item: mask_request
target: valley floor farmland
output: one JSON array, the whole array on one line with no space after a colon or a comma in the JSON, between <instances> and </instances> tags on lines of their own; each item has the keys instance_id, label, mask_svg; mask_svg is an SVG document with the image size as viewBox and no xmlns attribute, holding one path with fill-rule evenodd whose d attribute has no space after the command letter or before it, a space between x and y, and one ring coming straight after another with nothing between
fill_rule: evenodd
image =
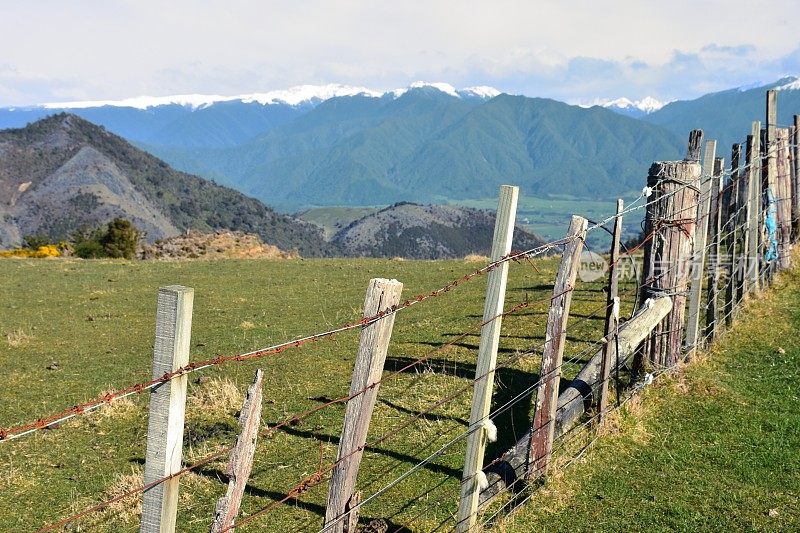
<instances>
[{"instance_id":1,"label":"valley floor farmland","mask_svg":"<svg viewBox=\"0 0 800 533\"><path fill-rule=\"evenodd\" d=\"M484 264L458 261L325 260L149 262L0 260L0 323L4 337L0 350L5 379L0 394L2 427L29 421L150 377L157 287L178 283L195 288L191 360L245 352L358 319L369 278L392 277L404 282L403 299L438 288ZM432 358L382 385L369 437L381 436L417 414L413 425L366 451L357 485L366 495L374 492L464 430L469 413L478 334L457 338L481 321L486 278L480 277L440 296L398 313L386 366L387 374L426 354ZM0 443L0 523L6 530L31 531L110 496L140 485L147 424L147 395L18 440ZM353 331L258 361L229 364L190 375L184 456L190 462L235 439L240 397L258 366L265 371L263 423L271 425L348 391L358 333ZM243 517L274 503L319 467L321 451L325 465L334 461L344 408L339 404L259 440L254 469L242 507ZM503 404L537 380L547 312L557 260L549 259L511 264L506 308L527 300L536 303L504 319L499 364L530 348L531 353L498 372L494 404ZM362 520L381 517L393 524L426 531L452 526L465 450L463 440L362 510ZM178 531L207 531L216 499L224 493L224 462L215 462L181 478ZM602 336L604 301L601 283L579 283L573 298L565 360L578 356L564 372L570 378L589 355L580 353ZM316 530L321 526L327 483L323 483L237 531ZM138 531L136 497L72 525L74 531ZM510 446L530 424L530 398L496 419L501 439L489 449L488 458ZM453 401L426 413L438 400L467 386Z\"/></svg>"}]
</instances>

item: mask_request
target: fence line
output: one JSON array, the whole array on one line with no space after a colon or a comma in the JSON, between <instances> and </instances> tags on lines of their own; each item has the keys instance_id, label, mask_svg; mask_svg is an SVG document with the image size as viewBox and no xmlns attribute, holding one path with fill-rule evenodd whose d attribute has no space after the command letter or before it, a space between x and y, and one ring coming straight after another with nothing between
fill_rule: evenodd
<instances>
[{"instance_id":1,"label":"fence line","mask_svg":"<svg viewBox=\"0 0 800 533\"><path fill-rule=\"evenodd\" d=\"M789 248L798 238L792 214L785 206L797 203L798 166L795 158L797 137L775 130L775 93L771 91L767 95L768 113L766 142L745 166L733 160L730 170L725 169L719 157L716 172L699 172L696 181L682 181L665 193L659 187L672 178L662 164L649 185L629 206L588 227L585 231L601 228L629 213L647 208L645 222L651 226L634 250L614 260L615 264L644 246L646 265L658 259L653 248L667 237L668 228L678 228L677 237L692 241L707 223L711 238L694 251L667 255L667 264L642 272L634 287L619 296L655 290L677 302L702 283L704 270L717 269L723 249L731 259L725 266L724 285L718 286L718 272L703 303L697 302L697 309L714 311L721 296L725 299L724 315L714 312L706 320L706 332L684 345L680 330L684 327L683 304L676 304L661 325L652 330L634 359L631 388L610 410L619 410L645 386L663 375L677 370L689 351L701 347L715 338L738 312L740 306L758 287L737 289L739 269L758 269L765 274L759 284L767 286L777 270L788 267ZM532 258L576 241L578 233L522 252L512 252L432 292L423 293L369 317L322 332L250 352L190 363L150 381L133 385L30 423L0 429L0 441L13 440L53 424L97 409L114 400L140 393L199 370L227 363L258 359L379 322L410 306L436 297L512 261ZM563 332L491 366L460 388L431 402L425 409L410 415L377 437L351 449L326 467L321 453L319 467L287 490L285 496L220 530L224 532L260 519L282 504L318 486L335 467L355 455L395 437L417 421L459 398L497 371L543 350ZM274 426L262 429L258 435L271 433L333 405L349 402L430 358L487 325L537 304L550 302L551 310L576 289L574 283L566 283L556 294L536 300L521 302L472 326L467 331L394 372L370 382L359 390L284 419ZM376 500L477 431L489 431L485 425L472 422L418 463L327 522L320 532L348 520L366 504ZM579 361L595 347L617 342L616 352L619 360L619 331L608 333L587 347L541 372L536 381L487 415L488 422L529 398L555 375L555 389L562 369ZM232 447L224 447L177 471L99 503L42 528L42 532L57 529L119 501L156 487L224 456ZM558 436L550 436L546 455L531 457L526 467L532 479L545 470L531 466L544 457L548 462L552 450L567 453L573 440L586 433L606 411L598 410L576 425L571 423ZM753 234L751 221L746 216L752 206L757 211L758 240L752 243L759 257L742 255L744 237ZM691 133L689 155L682 168L694 168L699 158L701 133ZM701 261L697 278L691 272L694 254L715 251L713 267L705 268ZM589 390L581 392L581 400L595 402L594 386L611 384L610 374L584 384ZM463 476L460 483L485 481L487 469L502 462L502 454L473 474ZM609 309L609 302L594 311L571 322L569 329ZM753 197L741 198L741 183L757 188L756 205L749 205ZM594 435L568 462L573 463L598 438ZM667 201L679 202L665 221L663 209ZM481 523L487 524L502 514L512 499ZM715 179L720 180L717 190L706 186L701 194L696 184L706 184ZM774 164L777 154L786 154L787 164ZM698 211L698 206L712 199L712 208ZM506 483L495 496L509 492L513 487ZM680 204L685 192L692 192L694 198ZM457 520L453 527L462 528L465 518ZM453 518L445 518L436 529L443 527ZM534 424L530 435L541 429ZM733 264L738 249L740 258ZM552 311L548 331L554 319ZM713 226L712 217L720 222ZM533 496L532 490L523 501Z\"/></svg>"}]
</instances>

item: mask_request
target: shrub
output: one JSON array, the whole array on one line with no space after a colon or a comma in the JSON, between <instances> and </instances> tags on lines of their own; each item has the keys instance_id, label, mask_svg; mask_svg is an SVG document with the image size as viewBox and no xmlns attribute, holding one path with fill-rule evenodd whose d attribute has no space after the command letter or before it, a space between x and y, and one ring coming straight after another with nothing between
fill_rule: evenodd
<instances>
[{"instance_id":1,"label":"shrub","mask_svg":"<svg viewBox=\"0 0 800 533\"><path fill-rule=\"evenodd\" d=\"M129 220L119 217L109 222L105 230L99 228L92 230L83 229L73 234L72 239L74 247L74 255L86 259L107 257L131 259L134 257L141 233Z\"/></svg>"},{"instance_id":2,"label":"shrub","mask_svg":"<svg viewBox=\"0 0 800 533\"><path fill-rule=\"evenodd\" d=\"M61 253L57 246L52 244L41 246L35 249L28 247L18 248L0 251L0 257L34 258L60 257Z\"/></svg>"},{"instance_id":3,"label":"shrub","mask_svg":"<svg viewBox=\"0 0 800 533\"><path fill-rule=\"evenodd\" d=\"M74 244L74 252L75 256L85 259L90 259L106 257L107 255L103 245L98 240L92 239L85 239Z\"/></svg>"},{"instance_id":4,"label":"shrub","mask_svg":"<svg viewBox=\"0 0 800 533\"><path fill-rule=\"evenodd\" d=\"M33 250L36 250L40 247L52 244L49 238L43 235L28 235L23 237L23 247Z\"/></svg>"},{"instance_id":5,"label":"shrub","mask_svg":"<svg viewBox=\"0 0 800 533\"><path fill-rule=\"evenodd\" d=\"M140 237L140 232L129 220L121 218L116 218L108 224L106 232L100 240L107 256L115 258L133 259Z\"/></svg>"}]
</instances>

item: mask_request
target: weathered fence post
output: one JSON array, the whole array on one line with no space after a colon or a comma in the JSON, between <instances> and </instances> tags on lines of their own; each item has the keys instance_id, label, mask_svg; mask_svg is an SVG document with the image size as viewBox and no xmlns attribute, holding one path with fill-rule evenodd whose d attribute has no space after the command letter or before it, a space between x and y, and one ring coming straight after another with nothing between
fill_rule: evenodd
<instances>
[{"instance_id":1,"label":"weathered fence post","mask_svg":"<svg viewBox=\"0 0 800 533\"><path fill-rule=\"evenodd\" d=\"M709 230L711 243L710 248L710 254L711 259L708 270L706 322L705 337L713 339L717 334L719 323L719 316L718 301L720 269L720 237L722 218L722 208L721 185L724 162L723 158L716 158L711 186L712 203L711 207L710 226Z\"/></svg>"},{"instance_id":2,"label":"weathered fence post","mask_svg":"<svg viewBox=\"0 0 800 533\"><path fill-rule=\"evenodd\" d=\"M181 469L187 378L185 374L160 384L151 389L150 399L144 483L148 484L175 473ZM153 370L152 374L153 380L188 365L194 291L190 288L179 286L166 286L158 290ZM147 489L143 494L142 515L140 533L170 533L175 531L179 485L179 477L174 477Z\"/></svg>"},{"instance_id":3,"label":"weathered fence post","mask_svg":"<svg viewBox=\"0 0 800 533\"><path fill-rule=\"evenodd\" d=\"M800 115L794 115L793 119L792 138L792 201L793 241L797 241L800 237Z\"/></svg>"},{"instance_id":4,"label":"weathered fence post","mask_svg":"<svg viewBox=\"0 0 800 533\"><path fill-rule=\"evenodd\" d=\"M601 347L581 369L559 395L558 399L555 426L555 437L557 438L569 431L585 412L587 407L598 392L600 379L600 367L604 351ZM653 328L662 321L672 308L671 297L666 296L644 302L630 319L620 325L618 336L612 346L613 352L612 360L621 366L628 365L638 347L648 336ZM514 446L500 457L496 463L486 469L488 486L481 491L481 505L486 505L495 496L517 486L517 481L524 476L529 463L532 429L519 438Z\"/></svg>"},{"instance_id":5,"label":"weathered fence post","mask_svg":"<svg viewBox=\"0 0 800 533\"><path fill-rule=\"evenodd\" d=\"M686 330L685 346L687 359L692 357L697 347L700 311L701 292L706 252L706 238L709 221L710 206L712 202L711 195L711 184L716 151L716 140L710 140L706 142L702 170L702 176L700 186L700 195L696 213L697 218L690 272L691 281Z\"/></svg>"},{"instance_id":6,"label":"weathered fence post","mask_svg":"<svg viewBox=\"0 0 800 533\"><path fill-rule=\"evenodd\" d=\"M699 201L701 168L698 162L702 132L696 130L691 133L687 159L683 161L656 162L649 168L648 187L652 189L654 196L647 208L645 234L651 237L645 246L642 292L642 301L664 295L673 296L673 309L663 324L654 331L649 344L653 363L662 367L672 367L679 359L683 343L684 315L692 242L695 235L696 209ZM663 335L667 340L662 339L662 329L667 332Z\"/></svg>"},{"instance_id":7,"label":"weathered fence post","mask_svg":"<svg viewBox=\"0 0 800 533\"><path fill-rule=\"evenodd\" d=\"M753 250L751 243L751 238L752 232L750 227L753 208L753 189L752 172L750 166L752 164L753 140L752 134L746 137L744 166L740 171L740 177L742 181L742 196L744 204L744 209L742 213L742 224L741 259L742 263L741 272L741 300L747 298L751 289L751 280L749 270L752 264L751 257Z\"/></svg>"},{"instance_id":8,"label":"weathered fence post","mask_svg":"<svg viewBox=\"0 0 800 533\"><path fill-rule=\"evenodd\" d=\"M494 375L502 321L500 316L503 312L509 264L506 261L490 272L488 276L482 327L478 352L474 388L467 440L467 448L461 488L456 528L457 532L465 532L472 529L476 522L480 489L478 477L482 470L487 437L484 424L488 422L494 382ZM519 187L505 185L501 187L496 217L490 261L498 261L510 253L512 245Z\"/></svg>"},{"instance_id":9,"label":"weathered fence post","mask_svg":"<svg viewBox=\"0 0 800 533\"><path fill-rule=\"evenodd\" d=\"M618 335L619 321L618 274L619 269L617 264L619 260L622 223L622 215L624 204L623 199L617 199L616 215L610 252L609 275L606 313L605 322L605 343L603 347L603 357L601 362L600 373L601 380L598 403L597 423L602 423L608 403L608 385L612 363L611 359L614 343L612 339Z\"/></svg>"},{"instance_id":10,"label":"weathered fence post","mask_svg":"<svg viewBox=\"0 0 800 533\"><path fill-rule=\"evenodd\" d=\"M727 184L724 187L720 177L720 185L728 196L728 208L721 226L726 229L724 233L725 241L725 270L728 276L728 281L725 285L725 302L724 313L726 326L733 322L733 309L736 302L736 294L739 287L739 261L742 251L740 245L739 214L742 204L742 199L740 195L741 185L739 173L739 159L741 155L742 145L734 144L731 148L731 174Z\"/></svg>"},{"instance_id":11,"label":"weathered fence post","mask_svg":"<svg viewBox=\"0 0 800 533\"><path fill-rule=\"evenodd\" d=\"M536 401L529 455L528 469L526 477L531 480L547 472L552 451L555 419L567 323L573 290L587 229L587 219L573 215L566 237L568 241L565 247L554 285L554 290L549 311Z\"/></svg>"},{"instance_id":12,"label":"weathered fence post","mask_svg":"<svg viewBox=\"0 0 800 533\"><path fill-rule=\"evenodd\" d=\"M734 308L734 316L738 310L739 305L744 299L747 293L747 268L748 262L747 255L749 246L748 241L749 237L748 224L750 205L750 198L748 172L741 157L743 145L739 144L739 157L737 165L738 169L737 202L737 213L736 222L738 235L737 242L737 263L735 267L736 282Z\"/></svg>"},{"instance_id":13,"label":"weathered fence post","mask_svg":"<svg viewBox=\"0 0 800 533\"><path fill-rule=\"evenodd\" d=\"M218 500L215 509L215 515L210 529L210 533L218 533L224 531L234 531L234 523L239 512L241 501L252 467L261 417L263 374L259 368L255 374L253 382L249 387L239 415L240 432L234 447L230 452L228 465L226 471L229 481L226 494Z\"/></svg>"},{"instance_id":14,"label":"weathered fence post","mask_svg":"<svg viewBox=\"0 0 800 533\"><path fill-rule=\"evenodd\" d=\"M728 205L726 221L723 225L728 228L725 232L726 248L726 270L728 279L726 285L724 314L726 326L731 324L733 320L733 312L737 297L739 256L741 252L738 246L739 242L739 211L741 203L740 194L739 168L741 144L733 144L731 154L731 168L730 177L727 185L728 193ZM720 186L723 182L721 177Z\"/></svg>"},{"instance_id":15,"label":"weathered fence post","mask_svg":"<svg viewBox=\"0 0 800 533\"><path fill-rule=\"evenodd\" d=\"M766 121L764 133L764 145L762 149L764 156L764 168L765 208L767 217L777 217L777 207L775 203L777 166L775 134L777 122L777 91L768 89L766 96ZM777 265L775 254L779 252L777 248L777 235L775 231L771 231L767 225L768 233L766 241L764 260L766 261L765 270L762 274L766 283L770 283Z\"/></svg>"},{"instance_id":16,"label":"weathered fence post","mask_svg":"<svg viewBox=\"0 0 800 533\"><path fill-rule=\"evenodd\" d=\"M760 149L760 122L755 120L752 124L751 134L748 138L748 149L747 156L749 189L750 195L749 200L750 206L748 222L748 275L750 290L758 292L760 286L761 226L762 200L762 189Z\"/></svg>"},{"instance_id":17,"label":"weathered fence post","mask_svg":"<svg viewBox=\"0 0 800 533\"><path fill-rule=\"evenodd\" d=\"M339 533L344 532L346 523L345 516L354 507L351 501L373 411L396 314L390 312L381 318L363 327L349 393L354 396L347 402L343 427L337 454L337 462L332 471L325 515L325 530ZM399 301L403 285L400 281L376 278L370 281L365 300L363 314L366 319L390 311Z\"/></svg>"},{"instance_id":18,"label":"weathered fence post","mask_svg":"<svg viewBox=\"0 0 800 533\"><path fill-rule=\"evenodd\" d=\"M784 128L777 128L775 132L775 155L776 165L775 188L775 196L777 217L778 265L782 271L790 267L791 235L791 208L792 204L791 191L791 180L789 164L789 130Z\"/></svg>"}]
</instances>

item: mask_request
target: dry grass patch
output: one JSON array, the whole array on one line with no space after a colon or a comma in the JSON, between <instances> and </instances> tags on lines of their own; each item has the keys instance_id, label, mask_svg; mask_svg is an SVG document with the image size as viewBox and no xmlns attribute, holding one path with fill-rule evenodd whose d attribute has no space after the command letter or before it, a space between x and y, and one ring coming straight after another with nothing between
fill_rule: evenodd
<instances>
[{"instance_id":1,"label":"dry grass patch","mask_svg":"<svg viewBox=\"0 0 800 533\"><path fill-rule=\"evenodd\" d=\"M478 254L469 254L464 257L464 261L470 263L489 263L490 258L486 256Z\"/></svg>"},{"instance_id":2,"label":"dry grass patch","mask_svg":"<svg viewBox=\"0 0 800 533\"><path fill-rule=\"evenodd\" d=\"M127 418L139 413L139 405L130 397L126 397L124 398L115 398L110 401L105 403L99 411L100 415L105 418ZM100 396L104 396L112 391L109 390L101 392Z\"/></svg>"},{"instance_id":3,"label":"dry grass patch","mask_svg":"<svg viewBox=\"0 0 800 533\"><path fill-rule=\"evenodd\" d=\"M111 503L102 509L65 526L64 531L87 532L115 532L123 530L124 526L129 526L139 521L141 514L142 504L141 492L120 499ZM126 474L116 474L99 499L104 501L121 496L131 491L139 489L144 485L142 466L131 466L130 472ZM74 498L70 506L69 514L82 512L97 502L84 496Z\"/></svg>"},{"instance_id":4,"label":"dry grass patch","mask_svg":"<svg viewBox=\"0 0 800 533\"><path fill-rule=\"evenodd\" d=\"M6 340L9 346L13 348L23 346L29 342L34 338L32 335L27 334L23 329L17 329L11 332L6 333Z\"/></svg>"},{"instance_id":5,"label":"dry grass patch","mask_svg":"<svg viewBox=\"0 0 800 533\"><path fill-rule=\"evenodd\" d=\"M215 483L214 481L206 476L198 474L194 472L188 472L180 477L180 485L181 489L179 493L179 499L182 505L186 506L193 503L199 491L204 491L212 487Z\"/></svg>"},{"instance_id":6,"label":"dry grass patch","mask_svg":"<svg viewBox=\"0 0 800 533\"><path fill-rule=\"evenodd\" d=\"M240 409L244 399L244 395L233 381L225 377L218 377L202 382L193 389L187 400L190 410L201 410L206 417L222 418L235 415Z\"/></svg>"},{"instance_id":7,"label":"dry grass patch","mask_svg":"<svg viewBox=\"0 0 800 533\"><path fill-rule=\"evenodd\" d=\"M138 466L131 466L131 472L126 474L116 474L110 486L106 489L103 499L110 499L115 497L140 488L144 484L142 467ZM110 504L103 512L112 514L120 520L127 524L139 519L141 515L141 496L137 495L121 499Z\"/></svg>"},{"instance_id":8,"label":"dry grass patch","mask_svg":"<svg viewBox=\"0 0 800 533\"><path fill-rule=\"evenodd\" d=\"M6 489L18 491L33 487L36 483L36 479L28 472L20 468L14 466L12 462L2 468L0 471L0 489Z\"/></svg>"}]
</instances>

